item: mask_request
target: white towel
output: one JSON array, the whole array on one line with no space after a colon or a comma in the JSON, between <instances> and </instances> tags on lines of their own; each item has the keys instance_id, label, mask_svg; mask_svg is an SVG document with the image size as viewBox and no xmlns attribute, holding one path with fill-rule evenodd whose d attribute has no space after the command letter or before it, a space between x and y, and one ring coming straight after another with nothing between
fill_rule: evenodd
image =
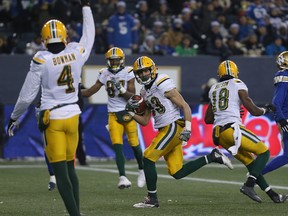
<instances>
[{"instance_id":1,"label":"white towel","mask_svg":"<svg viewBox=\"0 0 288 216\"><path fill-rule=\"evenodd\" d=\"M238 150L241 144L242 134L240 130L239 124L235 123L234 123L230 126L235 129L233 134L235 145L231 146L228 150L230 151L233 156L237 154L238 152Z\"/></svg>"}]
</instances>

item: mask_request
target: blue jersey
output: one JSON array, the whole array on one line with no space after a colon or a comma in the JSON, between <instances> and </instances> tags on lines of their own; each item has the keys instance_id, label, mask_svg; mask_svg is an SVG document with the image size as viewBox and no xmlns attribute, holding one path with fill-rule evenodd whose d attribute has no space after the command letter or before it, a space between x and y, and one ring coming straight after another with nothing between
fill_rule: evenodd
<instances>
[{"instance_id":1,"label":"blue jersey","mask_svg":"<svg viewBox=\"0 0 288 216\"><path fill-rule=\"evenodd\" d=\"M275 89L272 102L275 107L276 107L275 118L276 121L280 121L282 119L288 119L288 70L280 70L282 71L278 71L275 75L274 80Z\"/></svg>"},{"instance_id":2,"label":"blue jersey","mask_svg":"<svg viewBox=\"0 0 288 216\"><path fill-rule=\"evenodd\" d=\"M267 10L265 6L261 4L260 5L252 4L247 8L247 9L246 13L249 18L253 19L256 23L258 25L265 24L264 18L268 15Z\"/></svg>"},{"instance_id":3,"label":"blue jersey","mask_svg":"<svg viewBox=\"0 0 288 216\"><path fill-rule=\"evenodd\" d=\"M132 43L133 44L137 44L138 42L137 28L134 22L134 20L132 16L126 13L123 15L116 13L116 14L112 16L109 20L108 27L108 41L109 45L110 45L122 48L131 48Z\"/></svg>"}]
</instances>

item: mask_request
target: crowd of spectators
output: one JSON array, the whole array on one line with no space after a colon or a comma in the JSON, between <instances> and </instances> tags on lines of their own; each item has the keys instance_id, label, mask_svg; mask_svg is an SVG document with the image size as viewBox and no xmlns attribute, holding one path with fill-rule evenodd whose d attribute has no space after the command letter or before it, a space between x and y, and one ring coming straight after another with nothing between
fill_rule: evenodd
<instances>
[{"instance_id":1,"label":"crowd of spectators","mask_svg":"<svg viewBox=\"0 0 288 216\"><path fill-rule=\"evenodd\" d=\"M219 56L222 61L233 55L239 55L255 57L266 55L274 56L288 48L288 3L284 0L160 0L125 0L90 0L94 16L96 28L96 35L93 53L100 54L105 53L111 46L117 46L123 49L127 55L134 53L162 55L184 56L207 55ZM80 38L82 29L81 20L81 7L78 0L0 0L0 53L9 54L27 54L32 55L39 50L44 49L41 43L40 31L43 24L51 18L60 19L67 27L70 40L76 41Z\"/></svg>"}]
</instances>

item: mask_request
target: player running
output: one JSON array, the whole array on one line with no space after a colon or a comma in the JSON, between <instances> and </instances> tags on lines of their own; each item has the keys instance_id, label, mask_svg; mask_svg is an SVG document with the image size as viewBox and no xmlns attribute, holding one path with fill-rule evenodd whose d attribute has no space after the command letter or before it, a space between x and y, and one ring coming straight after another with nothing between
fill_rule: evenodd
<instances>
[{"instance_id":1,"label":"player running","mask_svg":"<svg viewBox=\"0 0 288 216\"><path fill-rule=\"evenodd\" d=\"M243 125L240 116L240 107L241 103L253 116L260 116L273 111L274 107L269 104L262 108L255 105L253 101L249 96L247 86L238 77L238 67L233 61L227 60L219 64L218 71L219 83L214 84L209 91L210 102L207 109L205 117L205 122L208 124L214 124L213 133L213 140L215 145L220 145L230 152L233 156L244 164L249 171L247 180L239 190L253 200L260 203L263 200L258 196L254 190L255 183L259 185L262 190L266 192L269 197L276 203L284 203L288 196L279 194L272 190L269 186L261 173L267 162L270 155L270 151L260 139ZM258 156L254 159L254 155Z\"/></svg>"},{"instance_id":2,"label":"player running","mask_svg":"<svg viewBox=\"0 0 288 216\"><path fill-rule=\"evenodd\" d=\"M133 68L136 79L143 86L140 93L146 102L148 107L143 115L138 115L134 113L135 109L139 105L139 101L128 100L126 108L136 121L144 126L148 124L152 113L154 120L154 128L158 129L158 133L144 153L144 170L147 184L148 194L144 201L139 203L134 204L134 208L148 208L159 207L157 195L157 175L155 163L163 156L166 162L169 174L176 179L180 179L194 172L200 168L212 162L223 164L232 169L232 165L229 159L217 148L213 149L211 153L183 165L183 158L182 141L187 142L191 134L191 110L189 106L177 90L173 80L165 74L158 74L156 66L152 59L146 56L141 56L134 63ZM184 114L184 118L180 118L180 108Z\"/></svg>"}]
</instances>

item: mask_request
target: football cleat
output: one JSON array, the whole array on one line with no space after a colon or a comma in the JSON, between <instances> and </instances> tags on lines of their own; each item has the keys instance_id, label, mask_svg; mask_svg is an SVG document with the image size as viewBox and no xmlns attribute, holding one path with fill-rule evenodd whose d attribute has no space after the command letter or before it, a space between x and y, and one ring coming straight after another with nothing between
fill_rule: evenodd
<instances>
[{"instance_id":1,"label":"football cleat","mask_svg":"<svg viewBox=\"0 0 288 216\"><path fill-rule=\"evenodd\" d=\"M130 182L126 176L120 176L119 179L118 187L119 189L130 188L132 183Z\"/></svg>"},{"instance_id":2,"label":"football cleat","mask_svg":"<svg viewBox=\"0 0 288 216\"><path fill-rule=\"evenodd\" d=\"M288 195L277 194L279 195L272 197L271 198L274 203L283 203L288 199Z\"/></svg>"},{"instance_id":3,"label":"football cleat","mask_svg":"<svg viewBox=\"0 0 288 216\"><path fill-rule=\"evenodd\" d=\"M157 199L156 198L148 197L150 196L146 197L145 197L143 202L137 203L133 205L133 207L138 208L155 208L159 207L159 203Z\"/></svg>"},{"instance_id":4,"label":"football cleat","mask_svg":"<svg viewBox=\"0 0 288 216\"><path fill-rule=\"evenodd\" d=\"M255 192L253 187L249 187L244 184L240 189L240 192L247 196L253 200L259 203L263 202L262 201L260 197L255 193L257 192Z\"/></svg>"},{"instance_id":5,"label":"football cleat","mask_svg":"<svg viewBox=\"0 0 288 216\"><path fill-rule=\"evenodd\" d=\"M223 154L220 150L221 149L215 148L214 148L211 153L211 158L212 162L217 162L215 163L223 164L229 168L229 169L233 169L234 168L229 158Z\"/></svg>"},{"instance_id":6,"label":"football cleat","mask_svg":"<svg viewBox=\"0 0 288 216\"><path fill-rule=\"evenodd\" d=\"M54 175L51 175L49 181L48 186L48 190L51 191L55 189L56 187L56 179Z\"/></svg>"},{"instance_id":7,"label":"football cleat","mask_svg":"<svg viewBox=\"0 0 288 216\"><path fill-rule=\"evenodd\" d=\"M55 189L56 187L56 183L52 182L49 182L48 185L48 190L51 191Z\"/></svg>"},{"instance_id":8,"label":"football cleat","mask_svg":"<svg viewBox=\"0 0 288 216\"><path fill-rule=\"evenodd\" d=\"M146 182L144 170L139 170L139 172L137 180L137 186L141 188L145 186Z\"/></svg>"}]
</instances>

